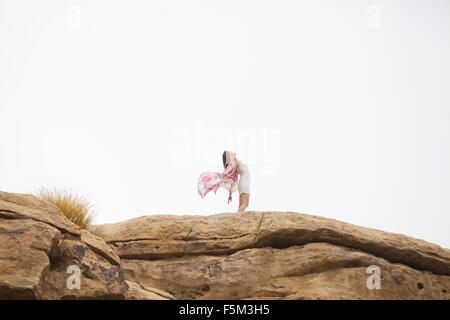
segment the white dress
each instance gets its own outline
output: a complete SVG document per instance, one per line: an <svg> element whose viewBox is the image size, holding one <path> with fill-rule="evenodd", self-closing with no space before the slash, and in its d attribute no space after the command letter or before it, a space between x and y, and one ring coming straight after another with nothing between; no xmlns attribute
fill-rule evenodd
<svg viewBox="0 0 450 320"><path fill-rule="evenodd" d="M238 172L239 176L238 189L239 194L243 193L247 193L250 194L250 187L251 179L249 170L247 165L246 164L241 162L238 166Z"/></svg>

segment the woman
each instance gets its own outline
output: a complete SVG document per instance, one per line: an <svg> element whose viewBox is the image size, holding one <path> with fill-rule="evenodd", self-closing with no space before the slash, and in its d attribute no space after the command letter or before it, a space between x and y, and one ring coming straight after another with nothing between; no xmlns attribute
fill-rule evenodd
<svg viewBox="0 0 450 320"><path fill-rule="evenodd" d="M209 191L214 191L215 194L220 186L221 187L229 191L228 204L232 201L232 193L238 189L239 193L239 206L237 212L243 212L249 206L250 186L251 178L247 165L236 158L236 153L229 151L224 151L222 158L223 162L224 170L222 173L210 172L206 172L201 174L198 181L198 192L203 199ZM238 174L239 176L239 184L238 181Z"/></svg>

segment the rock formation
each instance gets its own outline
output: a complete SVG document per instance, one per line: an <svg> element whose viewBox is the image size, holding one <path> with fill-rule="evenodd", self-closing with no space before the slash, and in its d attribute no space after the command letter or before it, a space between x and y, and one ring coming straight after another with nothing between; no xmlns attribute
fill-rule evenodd
<svg viewBox="0 0 450 320"><path fill-rule="evenodd" d="M450 251L433 244L401 235L356 226L334 220L291 212L247 212L240 214L222 214L211 216L181 216L161 215L142 217L119 223L96 226L92 231L107 241L122 259L122 266L127 278L144 285L165 290L179 299L450 299ZM374 265L380 272L380 289L368 288L368 277L373 276L367 268Z"/></svg>
<svg viewBox="0 0 450 320"><path fill-rule="evenodd" d="M23 195L0 192L0 299L159 299L171 298L170 294L148 287L141 286L125 280L123 271L120 266L120 259L111 247L102 239L96 236L72 223L55 207L30 195ZM76 287L77 279L72 284L71 275L78 276L79 270L80 287Z"/></svg>
<svg viewBox="0 0 450 320"><path fill-rule="evenodd" d="M329 219L292 212L248 212L239 214L229 213L210 216L189 216L159 215L137 218L119 223L93 226L89 232L69 222L56 207L32 196L0 192L0 299L407 299L450 299L450 251L433 244L401 235L361 227ZM80 288L72 288L68 283L72 266L80 271ZM380 272L379 290L376 284L374 270Z"/></svg>

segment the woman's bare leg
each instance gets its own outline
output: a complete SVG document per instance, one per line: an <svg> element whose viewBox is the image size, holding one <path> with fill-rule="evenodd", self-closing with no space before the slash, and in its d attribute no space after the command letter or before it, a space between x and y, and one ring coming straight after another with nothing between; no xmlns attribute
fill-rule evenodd
<svg viewBox="0 0 450 320"><path fill-rule="evenodd" d="M244 212L247 207L248 207L249 203L249 194L247 193L241 193L239 197L239 207L237 212Z"/></svg>

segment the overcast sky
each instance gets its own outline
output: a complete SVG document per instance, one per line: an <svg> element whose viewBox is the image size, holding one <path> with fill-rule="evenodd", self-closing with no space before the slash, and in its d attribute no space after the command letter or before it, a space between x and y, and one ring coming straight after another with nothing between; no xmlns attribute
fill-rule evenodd
<svg viewBox="0 0 450 320"><path fill-rule="evenodd" d="M203 201L197 193L196 184L201 171L222 171L221 156L223 150L235 150L238 157L248 164L252 175L250 210L294 211L330 217L359 225L410 235L450 247L450 2L443 0L339 1L249 0L68 1L0 0L0 190L20 193L33 191L41 186L68 188L87 197L95 205L96 223L115 222L142 215L163 213L205 215L236 210L238 196L228 206L226 191L208 195Z"/></svg>

